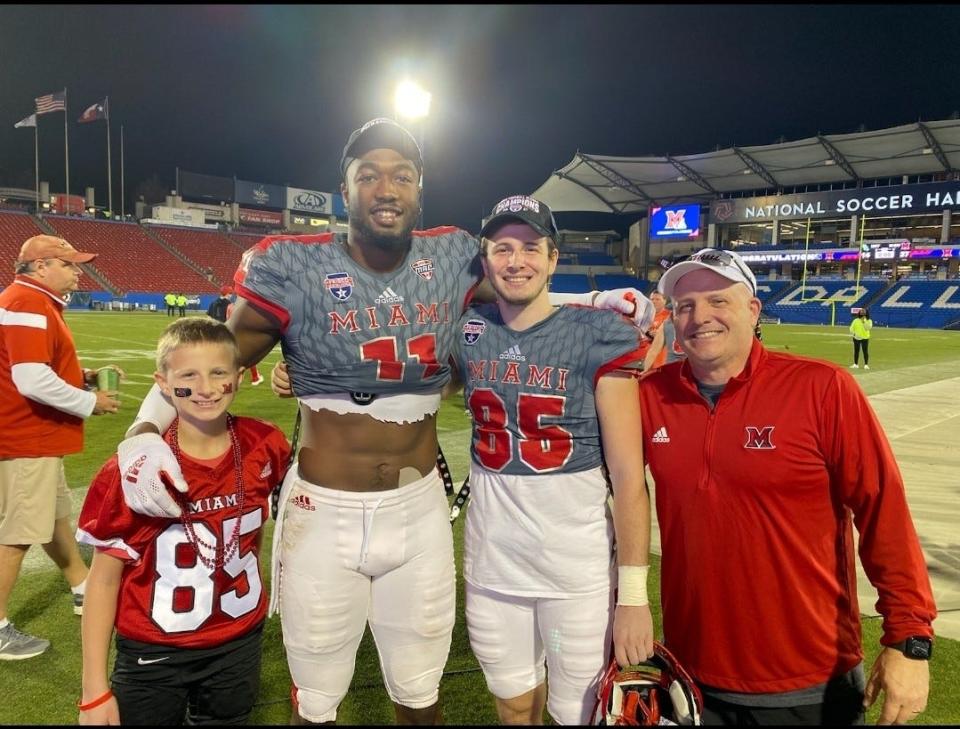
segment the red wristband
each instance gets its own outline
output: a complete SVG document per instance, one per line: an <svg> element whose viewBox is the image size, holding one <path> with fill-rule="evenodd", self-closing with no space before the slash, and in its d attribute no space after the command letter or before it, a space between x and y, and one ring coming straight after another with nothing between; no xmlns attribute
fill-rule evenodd
<svg viewBox="0 0 960 729"><path fill-rule="evenodd" d="M108 689L102 696L85 704L82 703L82 698L77 702L77 706L80 711L87 711L97 707L108 701L108 700L114 696L112 690Z"/></svg>

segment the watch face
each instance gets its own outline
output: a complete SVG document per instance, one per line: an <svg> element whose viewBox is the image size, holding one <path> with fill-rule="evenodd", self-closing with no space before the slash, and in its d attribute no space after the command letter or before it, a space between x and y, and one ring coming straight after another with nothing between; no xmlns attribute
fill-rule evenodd
<svg viewBox="0 0 960 729"><path fill-rule="evenodd" d="M927 638L908 638L904 650L905 655L913 658L929 660L932 655L932 641Z"/></svg>

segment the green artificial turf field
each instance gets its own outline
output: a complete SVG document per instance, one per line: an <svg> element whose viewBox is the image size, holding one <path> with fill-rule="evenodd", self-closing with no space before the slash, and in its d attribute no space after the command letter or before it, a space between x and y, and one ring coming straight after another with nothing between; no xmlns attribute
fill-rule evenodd
<svg viewBox="0 0 960 729"><path fill-rule="evenodd" d="M53 647L42 656L22 662L0 662L0 724L64 724L77 722L75 703L80 691L80 619L72 615L69 588L40 549L32 549L10 602L10 617L22 630L51 639ZM116 448L152 381L154 347L160 333L170 320L164 314L140 312L70 312L68 318L84 365L92 368L115 362L129 374L121 386L123 404L119 415L90 418L86 425L85 452L66 458L66 474L78 508L91 476ZM960 332L875 328L871 346L871 372L856 371L858 380L869 395L956 376L960 359ZM462 581L454 639L441 690L447 724L493 724L497 719L475 659L470 651L462 614ZM381 682L376 653L368 633L361 646L353 687L341 708L339 722L347 724L393 724L393 711ZM290 686L277 616L267 623L260 695L251 723L287 724ZM764 342L768 347L849 364L852 350L846 327L764 325ZM953 681L960 658L960 646L954 641L939 638L932 667L931 705L916 723L960 724L960 711L951 699L960 694ZM462 400L458 397L445 401L438 420L441 444L458 484L467 473L470 421L463 411ZM274 398L267 383L253 389L246 378L231 411L274 421L290 435L295 413L293 401ZM873 661L878 643L880 621L868 619L863 622L868 661ZM651 583L653 603L658 602L658 560L654 557ZM265 378L280 355L277 348L260 366ZM458 557L462 543L463 517L453 528ZM267 540L272 534L272 521L267 527ZM875 721L877 709L868 717Z"/></svg>

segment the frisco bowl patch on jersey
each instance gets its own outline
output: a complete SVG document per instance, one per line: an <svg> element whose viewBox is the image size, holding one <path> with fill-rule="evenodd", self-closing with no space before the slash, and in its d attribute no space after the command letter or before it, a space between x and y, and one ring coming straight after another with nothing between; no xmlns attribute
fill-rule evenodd
<svg viewBox="0 0 960 729"><path fill-rule="evenodd" d="M416 274L428 281L433 279L434 265L432 259L423 258L414 261L411 265Z"/></svg>
<svg viewBox="0 0 960 729"><path fill-rule="evenodd" d="M485 330L486 326L485 322L481 320L469 319L463 326L462 330L464 343L468 345L472 345L476 343Z"/></svg>
<svg viewBox="0 0 960 729"><path fill-rule="evenodd" d="M326 274L324 284L327 290L339 301L345 301L349 299L352 293L354 282L351 276L345 272Z"/></svg>

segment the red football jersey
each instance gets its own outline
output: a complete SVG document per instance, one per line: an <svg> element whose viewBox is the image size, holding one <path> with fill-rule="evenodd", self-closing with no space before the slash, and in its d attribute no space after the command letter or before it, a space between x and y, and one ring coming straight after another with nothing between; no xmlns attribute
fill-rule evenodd
<svg viewBox="0 0 960 729"><path fill-rule="evenodd" d="M232 542L239 517L239 546L219 569L206 566L196 555L199 548L210 563L215 553L208 547L192 544L180 519L156 518L134 513L124 502L116 456L112 457L96 475L86 497L78 522L77 539L126 560L119 594L115 628L120 635L143 642L189 648L202 648L218 645L245 635L265 618L267 599L259 570L260 530L269 515L269 492L283 477L291 449L283 433L275 425L252 418L236 417L233 424L240 447L244 496L241 515L234 459L232 448L211 468L182 455L181 468L190 488L185 509L198 541L221 549Z"/></svg>

